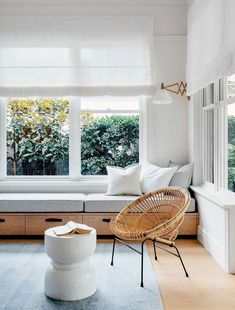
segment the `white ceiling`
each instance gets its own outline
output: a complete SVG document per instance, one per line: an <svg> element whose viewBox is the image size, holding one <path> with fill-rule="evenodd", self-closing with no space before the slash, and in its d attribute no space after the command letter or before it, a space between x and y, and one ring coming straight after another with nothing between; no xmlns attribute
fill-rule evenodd
<svg viewBox="0 0 235 310"><path fill-rule="evenodd" d="M187 4L187 0L0 0L0 5L185 5Z"/></svg>

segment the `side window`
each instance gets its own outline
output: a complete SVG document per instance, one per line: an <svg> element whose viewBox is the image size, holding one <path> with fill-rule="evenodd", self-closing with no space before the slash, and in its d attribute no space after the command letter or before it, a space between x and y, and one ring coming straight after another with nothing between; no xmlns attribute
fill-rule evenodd
<svg viewBox="0 0 235 310"><path fill-rule="evenodd" d="M234 98L234 103L230 101L227 105L227 134L226 132L227 138L227 170L227 181L228 189L234 192L235 192L235 75L233 75L227 78L227 94L228 98Z"/></svg>
<svg viewBox="0 0 235 310"><path fill-rule="evenodd" d="M43 98L25 99L9 98L6 103L7 105L7 137L6 141L7 173L8 176L43 176L56 175L60 176L69 174L69 101L65 98Z"/></svg>
<svg viewBox="0 0 235 310"><path fill-rule="evenodd" d="M203 138L204 142L203 153L203 180L212 183L214 183L214 109L209 109L211 110L204 110L203 113Z"/></svg>
<svg viewBox="0 0 235 310"><path fill-rule="evenodd" d="M81 175L107 175L106 167L107 165L124 167L139 162L139 99L136 97L129 98L111 97L95 97L91 98L81 98L81 113L80 117L81 129Z"/></svg>
<svg viewBox="0 0 235 310"><path fill-rule="evenodd" d="M215 89L217 84L210 84L207 88L203 89L202 98L203 102L202 106L203 112L203 150L203 178L204 182L214 183L215 181L215 124Z"/></svg>

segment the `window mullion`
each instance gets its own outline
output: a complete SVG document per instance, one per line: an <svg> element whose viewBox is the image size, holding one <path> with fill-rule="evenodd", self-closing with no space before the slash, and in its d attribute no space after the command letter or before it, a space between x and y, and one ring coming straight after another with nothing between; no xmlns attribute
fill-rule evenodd
<svg viewBox="0 0 235 310"><path fill-rule="evenodd" d="M218 105L216 104L214 111L214 178L215 190L218 191L219 187L219 156L218 147L219 143L218 138L219 138L218 133L218 116L219 118L218 109Z"/></svg>
<svg viewBox="0 0 235 310"><path fill-rule="evenodd" d="M220 168L221 178L220 177L221 181L220 187L225 188L227 189L228 187L228 142L228 127L227 120L228 118L227 105L223 105L220 107L221 111L221 122L220 122L222 127L220 131L221 138L221 142L220 149L222 150L221 155L220 165L221 169Z"/></svg>
<svg viewBox="0 0 235 310"><path fill-rule="evenodd" d="M2 100L0 100L0 180L5 179L6 175L6 115L5 102Z"/></svg>
<svg viewBox="0 0 235 310"><path fill-rule="evenodd" d="M80 142L81 137L80 132L80 98L76 97L71 97L70 100L70 116L69 114L70 120L70 166L69 173L71 178L73 179L77 179L80 177L81 157L80 146L81 140Z"/></svg>
<svg viewBox="0 0 235 310"><path fill-rule="evenodd" d="M147 115L148 101L147 97L142 96L139 100L139 163L142 164L146 163L147 161L148 154L147 153L147 140L148 142L147 135L146 116Z"/></svg>
<svg viewBox="0 0 235 310"><path fill-rule="evenodd" d="M203 179L207 184L207 182L215 184L215 154L215 125L214 127L215 119L215 114L216 105L214 102L215 98L214 93L215 86L210 85L202 90L202 99L203 103L202 112L202 149L203 155L202 153L203 163Z"/></svg>
<svg viewBox="0 0 235 310"><path fill-rule="evenodd" d="M220 175L219 170L220 167L219 162L220 158L218 150L219 150L219 133L218 129L219 119L219 103L220 85L219 80L214 83L213 91L214 103L215 106L214 111L214 155L213 153L214 159L214 178L215 190L218 191L220 184Z"/></svg>
<svg viewBox="0 0 235 310"><path fill-rule="evenodd" d="M205 119L206 121L206 115L204 110L203 108L202 117L202 149L203 169L203 180L205 180L207 176L206 177L207 165L207 156L206 147L207 139L206 124Z"/></svg>

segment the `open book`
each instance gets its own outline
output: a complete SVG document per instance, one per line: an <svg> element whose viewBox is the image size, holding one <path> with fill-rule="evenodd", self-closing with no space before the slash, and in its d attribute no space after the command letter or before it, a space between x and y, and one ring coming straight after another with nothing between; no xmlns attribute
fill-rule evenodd
<svg viewBox="0 0 235 310"><path fill-rule="evenodd" d="M77 223L72 221L69 221L68 223L63 226L55 227L54 229L54 233L58 236L62 236L74 234L87 234L91 232L92 230L92 228L84 224Z"/></svg>

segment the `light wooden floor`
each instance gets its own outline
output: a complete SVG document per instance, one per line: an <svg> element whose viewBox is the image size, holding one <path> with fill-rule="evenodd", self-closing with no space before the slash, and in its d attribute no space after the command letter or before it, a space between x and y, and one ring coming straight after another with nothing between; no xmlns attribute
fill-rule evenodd
<svg viewBox="0 0 235 310"><path fill-rule="evenodd" d="M152 246L148 247L149 252L154 269L157 275L158 282L160 289L163 302L166 310L194 310L198 309L203 310L212 309L214 310L235 309L235 275L226 274L221 268L201 245L197 240L178 240L177 245L181 253L189 274L191 278L186 278L182 268L178 259L172 255L162 251L158 251L159 260L157 263L154 259Z"/></svg>
<svg viewBox="0 0 235 310"><path fill-rule="evenodd" d="M221 268L201 245L197 240L177 240L177 245L181 253L189 274L191 278L186 278L180 263L177 258L165 252L158 250L158 261L154 261L153 249L151 244L148 245L148 249L160 289L161 295L165 310L222 310L231 309L235 310L235 275L226 274ZM0 242L20 242L22 241L31 243L40 242L44 240L15 240L1 240ZM112 240L102 239L97 242L112 242Z"/></svg>

